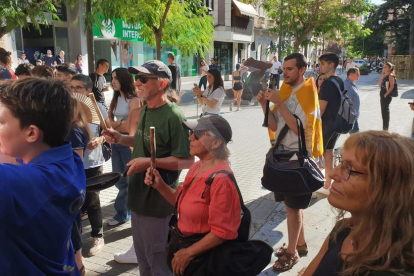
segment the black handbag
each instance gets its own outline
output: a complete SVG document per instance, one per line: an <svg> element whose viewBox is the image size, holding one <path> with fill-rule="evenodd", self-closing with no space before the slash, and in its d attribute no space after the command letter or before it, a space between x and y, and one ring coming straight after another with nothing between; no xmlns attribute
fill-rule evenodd
<svg viewBox="0 0 414 276"><path fill-rule="evenodd" d="M394 78L394 87L392 91L391 91L389 95L392 97L398 97L398 87L397 82L395 76Z"/></svg>
<svg viewBox="0 0 414 276"><path fill-rule="evenodd" d="M231 179L235 186L239 196L242 213L241 223L238 229L238 236L235 240L227 241L207 252L196 257L189 263L184 272L184 276L196 275L199 276L227 276L231 275L238 276L251 276L258 275L269 263L273 252L273 248L265 242L260 240L249 240L249 235L251 220L251 213L244 204L243 199L234 176L229 172L225 170L221 170L212 174L205 183L206 187L201 197L204 198L207 191L212 184L215 176L220 173L224 173ZM186 236L181 233L177 226L177 207L181 193L180 193L177 199L173 215L170 221L170 227L169 240L167 248L167 262L172 272L171 263L175 253L183 248L187 248L199 241L208 233Z"/></svg>
<svg viewBox="0 0 414 276"><path fill-rule="evenodd" d="M283 73L283 70L282 69L278 69L278 71L277 71L279 75Z"/></svg>
<svg viewBox="0 0 414 276"><path fill-rule="evenodd" d="M323 175L316 163L309 155L306 147L304 129L301 121L297 115L293 114L296 119L299 132L300 132L298 142L299 146L299 150L295 151L291 151L279 149L279 145L288 132L289 128L286 124L279 134L277 141L274 147L270 149L266 156L266 162L263 170L262 185L267 189L276 193L300 196L311 193L319 189L323 186L325 180Z"/></svg>
<svg viewBox="0 0 414 276"><path fill-rule="evenodd" d="M102 148L103 156L105 160L106 161L107 161L111 158L112 154L112 149L110 144L106 141L105 140L102 144Z"/></svg>

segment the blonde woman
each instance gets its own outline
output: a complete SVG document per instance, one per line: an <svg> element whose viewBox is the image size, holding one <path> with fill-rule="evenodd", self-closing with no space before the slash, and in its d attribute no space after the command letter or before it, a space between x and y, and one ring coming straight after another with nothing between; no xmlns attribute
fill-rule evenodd
<svg viewBox="0 0 414 276"><path fill-rule="evenodd" d="M389 126L390 117L390 113L389 106L392 100L392 98L389 94L393 91L396 81L394 73L394 66L391 62L386 62L383 68L383 73L379 83L380 91L380 97L381 111L383 123L383 130L388 130Z"/></svg>
<svg viewBox="0 0 414 276"><path fill-rule="evenodd" d="M326 239L320 251L302 275L309 276L363 276L414 275L414 144L414 140L383 131L369 131L354 134L347 139L344 145L342 153L342 163L330 172L330 176L334 181L330 189L328 200L331 205L339 209L338 221L331 233ZM344 218L347 212L351 215Z"/></svg>

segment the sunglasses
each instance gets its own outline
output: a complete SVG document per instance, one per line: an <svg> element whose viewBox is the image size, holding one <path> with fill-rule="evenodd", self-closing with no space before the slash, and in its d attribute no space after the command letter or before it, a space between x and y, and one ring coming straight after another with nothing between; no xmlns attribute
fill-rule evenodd
<svg viewBox="0 0 414 276"><path fill-rule="evenodd" d="M214 137L214 136L205 131L196 131L190 130L190 135L193 135L194 136L194 140L198 140L204 135Z"/></svg>
<svg viewBox="0 0 414 276"><path fill-rule="evenodd" d="M158 77L150 77L143 75L135 75L134 80L135 78L135 81L139 80L142 84L146 84L147 83L149 79L158 79Z"/></svg>

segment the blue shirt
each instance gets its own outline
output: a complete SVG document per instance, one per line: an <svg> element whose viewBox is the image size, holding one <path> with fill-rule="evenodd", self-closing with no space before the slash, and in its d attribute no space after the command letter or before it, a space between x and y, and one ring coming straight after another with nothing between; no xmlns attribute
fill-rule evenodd
<svg viewBox="0 0 414 276"><path fill-rule="evenodd" d="M6 68L0 65L0 80L3 79L12 79L12 76L9 70Z"/></svg>
<svg viewBox="0 0 414 276"><path fill-rule="evenodd" d="M359 118L360 108L360 99L357 88L356 84L347 78L344 81L345 90L347 90L347 94L348 96L351 100L354 106L357 113L357 119Z"/></svg>
<svg viewBox="0 0 414 276"><path fill-rule="evenodd" d="M12 275L80 275L74 260L74 253L70 239L72 225L85 199L86 180L82 160L72 149L70 143L43 152L27 164L18 165L0 164L0 270L0 274L5 276Z"/></svg>

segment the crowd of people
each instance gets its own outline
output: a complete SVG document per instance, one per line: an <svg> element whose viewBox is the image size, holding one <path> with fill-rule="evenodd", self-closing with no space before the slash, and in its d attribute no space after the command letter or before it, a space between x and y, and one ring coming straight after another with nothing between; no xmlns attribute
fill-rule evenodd
<svg viewBox="0 0 414 276"><path fill-rule="evenodd" d="M202 264L202 256L237 238L242 215L239 194L229 162L230 152L227 145L233 138L231 124L219 114L225 94L222 77L214 63L208 68L202 60L202 80L193 90L199 104L203 106L202 117L188 122L178 107L174 96L181 84L172 53L168 55L170 66L156 60L146 62L140 66L112 70L110 85L114 92L110 105L106 107L104 92L109 89L104 76L109 70L109 61L102 59L97 61L96 71L89 76L83 75L76 64L64 62L52 68L43 64L30 69L24 61L15 81L9 70L10 54L0 47L0 133L2 181L0 187L0 267L5 275L71 275L86 275L82 254L82 219L87 217L91 226L92 245L87 252L90 257L98 254L105 247L100 192L86 188L86 179L101 175L107 157L107 147L111 147L112 170L122 175L116 185L118 191L114 206L116 214L105 222L112 227L130 221L133 243L130 250L114 256L122 262L137 262L141 276L162 275L194 275L192 271ZM268 125L277 138L286 125L288 130L278 146L284 150L297 150L299 139L296 117L303 122L306 147L313 158L324 158L326 182L321 191L328 195L328 202L339 210L336 224L319 251L302 275L412 275L414 268L414 140L384 131L360 132L356 123L342 149L342 163L333 167L333 150L339 135L333 130L340 103L340 92L346 90L358 110L359 100L356 82L360 76L357 68L349 68L345 82L334 73L340 61L335 54L327 53L319 57L321 75L317 81L303 78L309 62L302 54L293 53L280 62L275 59L271 69L274 80L283 75L283 84L259 92L256 99L266 114L266 101L273 103L268 115ZM309 207L312 193L301 195L274 193L275 201L283 202L286 208L288 232L286 243L274 253L279 257L272 267L276 271L290 270L309 250L305 235L304 210ZM392 64L386 64L380 84L382 101L393 89ZM103 120L93 121L93 111L83 104L93 93ZM241 64L232 75L236 101L244 74ZM156 129L156 170L152 167L150 126ZM189 169L182 186L178 186L178 179L182 169ZM174 247L184 238L195 238L183 248ZM208 270L198 271L197 275L209 275ZM208 182L214 174L213 184ZM387 106L384 102L384 117Z"/></svg>

